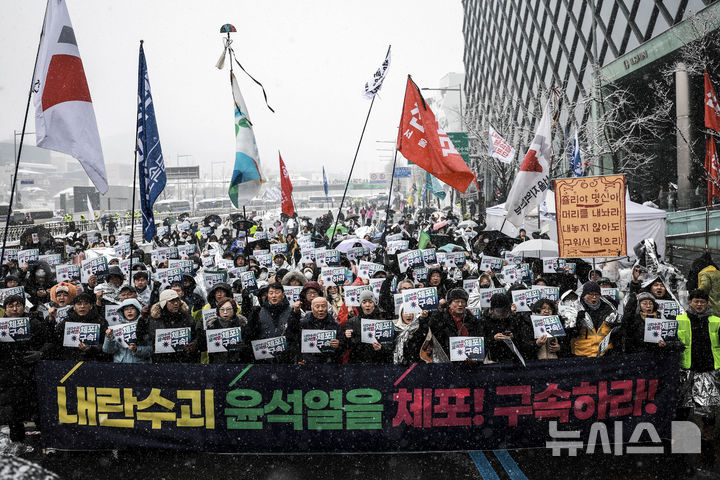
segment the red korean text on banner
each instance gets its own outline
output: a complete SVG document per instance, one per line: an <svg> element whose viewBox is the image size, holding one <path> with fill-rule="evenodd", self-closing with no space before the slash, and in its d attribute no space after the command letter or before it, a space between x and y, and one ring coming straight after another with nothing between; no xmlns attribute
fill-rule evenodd
<svg viewBox="0 0 720 480"><path fill-rule="evenodd" d="M720 162L718 157L714 140L711 136L708 136L706 143L706 151L705 168L708 176L707 183L707 199L708 205L712 205L713 201L713 198L720 198Z"/></svg>
<svg viewBox="0 0 720 480"><path fill-rule="evenodd" d="M706 128L714 130L716 132L720 133L720 106L716 94L709 77L709 76L706 70L704 74L705 96L704 100L705 106L705 124Z"/></svg>

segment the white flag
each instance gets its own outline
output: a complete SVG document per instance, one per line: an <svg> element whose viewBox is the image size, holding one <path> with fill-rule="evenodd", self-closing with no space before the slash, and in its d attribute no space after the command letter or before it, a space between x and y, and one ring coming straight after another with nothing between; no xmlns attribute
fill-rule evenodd
<svg viewBox="0 0 720 480"><path fill-rule="evenodd" d="M89 195L86 195L88 210L90 216L89 220L91 221L95 221L95 213L90 200Z"/></svg>
<svg viewBox="0 0 720 480"><path fill-rule="evenodd" d="M364 91L364 96L371 100L380 89L388 70L391 58L390 47L389 47L387 52L386 57L383 63L374 74L372 79L365 84Z"/></svg>
<svg viewBox="0 0 720 480"><path fill-rule="evenodd" d="M33 83L37 146L70 155L78 160L97 189L102 195L108 191L106 171L92 101L74 32L64 0L49 0L47 7Z"/></svg>
<svg viewBox="0 0 720 480"><path fill-rule="evenodd" d="M544 199L544 193L549 187L549 177L551 161L551 135L552 115L549 101L545 107L534 138L515 178L506 202L507 220L518 228L522 225L527 212L538 206Z"/></svg>
<svg viewBox="0 0 720 480"><path fill-rule="evenodd" d="M488 149L488 155L501 161L501 162L511 164L515 157L515 150L490 124L489 128Z"/></svg>

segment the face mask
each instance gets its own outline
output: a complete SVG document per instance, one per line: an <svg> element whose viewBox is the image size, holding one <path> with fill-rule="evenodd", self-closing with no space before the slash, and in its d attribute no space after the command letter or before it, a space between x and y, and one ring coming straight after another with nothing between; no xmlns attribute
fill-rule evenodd
<svg viewBox="0 0 720 480"><path fill-rule="evenodd" d="M304 274L304 275L307 280L311 280L313 275L311 271L306 271Z"/></svg>

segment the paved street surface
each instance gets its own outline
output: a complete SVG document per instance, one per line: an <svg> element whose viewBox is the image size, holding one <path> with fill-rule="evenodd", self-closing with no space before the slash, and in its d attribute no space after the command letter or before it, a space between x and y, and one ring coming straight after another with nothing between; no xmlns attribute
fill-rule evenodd
<svg viewBox="0 0 720 480"><path fill-rule="evenodd" d="M614 456L601 454L555 457L546 449L405 454L281 455L222 455L145 449L118 452L117 457L111 452L58 452L43 454L38 434L27 437L33 451L19 455L66 479L138 478L184 480L235 478L247 478L263 480L288 480L292 479L331 480L388 478L421 480L470 479L494 480L551 479L683 479L687 478L720 479L720 468L715 467L715 472L701 472L695 476L689 468L688 457L675 455ZM0 435L0 452L10 449L5 435Z"/></svg>

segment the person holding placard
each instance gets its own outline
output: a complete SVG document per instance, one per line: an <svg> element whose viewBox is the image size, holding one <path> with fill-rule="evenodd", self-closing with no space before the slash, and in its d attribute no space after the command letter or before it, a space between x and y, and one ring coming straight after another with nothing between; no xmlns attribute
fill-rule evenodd
<svg viewBox="0 0 720 480"><path fill-rule="evenodd" d="M681 379L678 407L678 420L692 419L702 427L702 455L710 466L714 463L715 451L713 442L718 409L720 405L720 317L713 315L708 308L709 298L708 293L698 288L689 293L689 307L686 313L677 316L678 326L677 336L685 347L680 357Z"/></svg>
<svg viewBox="0 0 720 480"><path fill-rule="evenodd" d="M3 300L4 316L0 322L6 322L10 319L24 319L22 324L17 326L24 331L11 342L0 342L0 408L0 412L4 412L8 416L0 415L0 424L8 424L10 429L10 440L16 442L23 441L25 437L23 420L29 420L37 408L35 388L34 366L43 357L47 358L52 348L51 338L39 314L34 313L26 314L25 309L25 298L19 295L9 295ZM29 339L26 331L29 326Z"/></svg>
<svg viewBox="0 0 720 480"><path fill-rule="evenodd" d="M292 326L299 322L301 314L301 302L297 301L294 305L290 304L284 292L283 284L275 282L268 286L267 299L258 306L252 308L248 316L248 341L284 337L289 348L292 345L288 336L288 330L294 331L298 329ZM262 363L270 362L275 363L290 363L294 362L295 351L288 350L274 354L272 360L255 360L255 362ZM251 294L244 292L243 296Z"/></svg>
<svg viewBox="0 0 720 480"><path fill-rule="evenodd" d="M84 292L77 295L72 309L68 313L65 319L55 327L55 343L60 349L60 359L74 362L85 361L109 361L110 357L102 352L102 346L100 342L100 334L108 328L107 322L95 307L95 298L90 292ZM66 323L81 324L89 326L96 325L97 339L92 334L86 337L92 340L85 341L81 340L74 346L68 346Z"/></svg>
<svg viewBox="0 0 720 480"><path fill-rule="evenodd" d="M209 363L214 364L239 363L248 363L252 361L252 355L248 338L249 337L248 322L247 318L237 313L238 307L232 298L227 298L219 301L216 310L216 315L207 321L206 328L200 328L198 332L198 346L201 351L208 351L207 338L207 331L237 327L241 328L240 345L233 349L228 348L228 352L221 352L209 353Z"/></svg>
<svg viewBox="0 0 720 480"><path fill-rule="evenodd" d="M56 323L57 313L57 309L65 307L71 304L74 300L77 293L77 290L75 286L67 282L62 282L50 288L50 295L51 301L48 305L48 318L54 329L54 324Z"/></svg>
<svg viewBox="0 0 720 480"><path fill-rule="evenodd" d="M541 359L556 359L570 356L570 350L566 335L564 336L549 336L545 334L535 340L536 352L536 358ZM555 303L547 299L540 299L531 306L531 312L535 315L547 316L558 315Z"/></svg>
<svg viewBox="0 0 720 480"><path fill-rule="evenodd" d="M102 347L103 352L107 354L112 355L114 363L151 363L151 356L153 352L153 348L150 340L147 335L147 320L141 318L141 313L142 307L139 301L133 298L122 301L117 311L120 322L120 326L137 322L135 331L135 335L128 335L129 341L123 335L123 331L116 331L111 328L107 328L104 333L105 336Z"/></svg>
<svg viewBox="0 0 720 480"><path fill-rule="evenodd" d="M292 345L291 349L301 350L302 334L303 330L322 330L335 332L334 338L329 343L329 351L317 353L301 353L300 359L302 363L339 363L347 347L342 340L343 331L340 325L331 314L329 310L329 305L326 298L318 296L311 301L311 311L307 312L297 324L293 323L288 330L287 335L289 345Z"/></svg>
<svg viewBox="0 0 720 480"><path fill-rule="evenodd" d="M439 299L444 300L448 292L448 287L446 284L446 276L442 269L443 268L433 268L428 271L428 275L427 286L431 287L435 287L437 289L438 297Z"/></svg>
<svg viewBox="0 0 720 480"><path fill-rule="evenodd" d="M160 293L159 301L151 307L148 331L149 338L155 343L157 329L190 328L190 338L188 343L184 345L182 351L173 353L153 353L152 363L199 363L196 325L189 313L189 309L174 290L166 289Z"/></svg>
<svg viewBox="0 0 720 480"><path fill-rule="evenodd" d="M489 361L499 363L522 363L527 359L536 358L534 343L531 335L529 336L521 318L513 309L512 300L508 294L502 293L496 293L491 297L489 309L483 319L485 323L486 335L486 348Z"/></svg>
<svg viewBox="0 0 720 480"><path fill-rule="evenodd" d="M322 286L318 282L312 281L308 281L303 287L301 291L299 299L301 303L301 308L304 313L310 312L312 307L312 302L316 297L324 295L323 294Z"/></svg>
<svg viewBox="0 0 720 480"><path fill-rule="evenodd" d="M373 364L392 363L393 345L391 341L389 344L381 344L377 339L370 343L364 343L362 336L362 320L383 320L387 318L386 314L378 306L374 292L365 290L360 293L360 307L358 310L358 314L349 320L344 330L343 341L350 352L349 357L349 363Z"/></svg>
<svg viewBox="0 0 720 480"><path fill-rule="evenodd" d="M418 328L409 338L406 345L404 355L407 362L416 362L420 360L420 351L425 341L429 331L444 351L445 355L449 358L450 337L463 336L469 336L486 337L486 327L467 309L468 293L461 288L454 288L447 293L445 306L431 313L424 311L419 316L418 320L419 324Z"/></svg>
<svg viewBox="0 0 720 480"><path fill-rule="evenodd" d="M349 313L347 305L345 303L343 289L339 286L327 286L325 289L325 296L328 300L331 310L331 312L338 322L344 327L347 322L349 317Z"/></svg>
<svg viewBox="0 0 720 480"><path fill-rule="evenodd" d="M612 342L602 342L610 334L612 329L620 327L620 320L614 307L608 300L601 296L600 286L595 281L588 281L583 286L580 297L577 301L571 303L565 311L566 320L565 325L566 333L570 341L571 351L574 356L597 357L603 355L613 348Z"/></svg>
<svg viewBox="0 0 720 480"><path fill-rule="evenodd" d="M658 311L658 305L653 295L648 292L641 292L636 297L636 309L633 311L625 310L622 320L622 326L618 340L613 339L613 343L618 343L618 348L624 353L653 352L671 351L675 349L667 347L677 346L678 340L674 335L668 338L660 337L657 343L650 343L645 340L646 320L651 319L660 319L661 315Z"/></svg>

